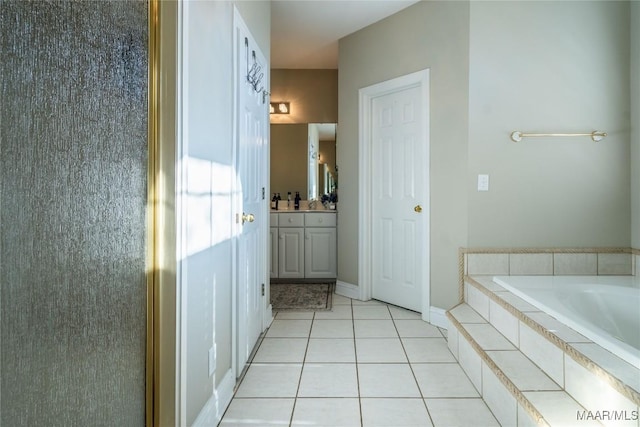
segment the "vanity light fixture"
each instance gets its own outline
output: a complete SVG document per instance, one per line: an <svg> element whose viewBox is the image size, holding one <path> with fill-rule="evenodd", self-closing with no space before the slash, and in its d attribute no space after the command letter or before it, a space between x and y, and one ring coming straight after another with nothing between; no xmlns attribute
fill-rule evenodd
<svg viewBox="0 0 640 427"><path fill-rule="evenodd" d="M290 103L288 102L271 102L270 105L270 114L290 114Z"/></svg>

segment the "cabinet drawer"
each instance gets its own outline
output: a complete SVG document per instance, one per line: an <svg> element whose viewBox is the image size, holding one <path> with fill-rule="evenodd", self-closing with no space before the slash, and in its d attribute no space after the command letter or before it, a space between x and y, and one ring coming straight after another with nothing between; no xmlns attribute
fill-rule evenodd
<svg viewBox="0 0 640 427"><path fill-rule="evenodd" d="M303 214L299 213L281 213L277 215L279 215L278 224L279 227L304 227L304 218Z"/></svg>
<svg viewBox="0 0 640 427"><path fill-rule="evenodd" d="M270 213L270 227L278 227L278 214L276 213Z"/></svg>
<svg viewBox="0 0 640 427"><path fill-rule="evenodd" d="M305 213L305 227L336 227L336 213Z"/></svg>

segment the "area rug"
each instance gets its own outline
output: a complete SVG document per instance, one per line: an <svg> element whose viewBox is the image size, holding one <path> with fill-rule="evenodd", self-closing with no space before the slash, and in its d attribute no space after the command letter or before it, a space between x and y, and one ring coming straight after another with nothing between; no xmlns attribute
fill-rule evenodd
<svg viewBox="0 0 640 427"><path fill-rule="evenodd" d="M274 311L324 311L331 310L332 304L332 294L336 283L271 283L270 288L271 303Z"/></svg>

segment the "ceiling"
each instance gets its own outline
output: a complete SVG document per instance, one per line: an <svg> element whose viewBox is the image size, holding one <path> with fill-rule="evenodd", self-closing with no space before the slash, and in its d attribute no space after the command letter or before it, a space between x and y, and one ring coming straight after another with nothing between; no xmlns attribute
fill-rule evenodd
<svg viewBox="0 0 640 427"><path fill-rule="evenodd" d="M387 17L415 3L420 0L271 0L271 68L282 69L338 69L338 40L369 25Z"/></svg>

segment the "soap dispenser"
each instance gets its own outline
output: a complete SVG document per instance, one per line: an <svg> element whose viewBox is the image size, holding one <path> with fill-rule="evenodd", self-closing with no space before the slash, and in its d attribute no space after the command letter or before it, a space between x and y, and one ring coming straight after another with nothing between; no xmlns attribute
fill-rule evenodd
<svg viewBox="0 0 640 427"><path fill-rule="evenodd" d="M271 201L271 209L276 210L278 210L278 201L276 193L274 193L272 198Z"/></svg>
<svg viewBox="0 0 640 427"><path fill-rule="evenodd" d="M295 197L294 204L294 208L295 210L299 210L300 206L300 197L299 192L296 192Z"/></svg>

